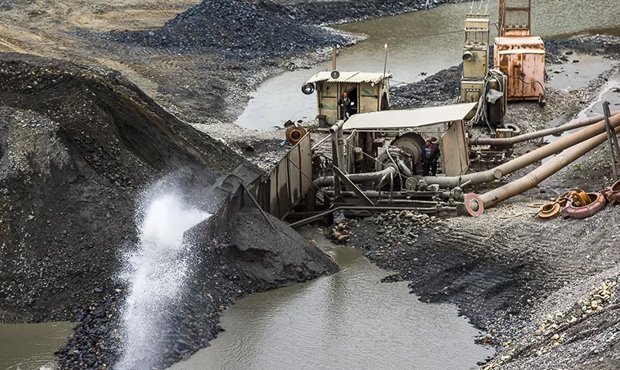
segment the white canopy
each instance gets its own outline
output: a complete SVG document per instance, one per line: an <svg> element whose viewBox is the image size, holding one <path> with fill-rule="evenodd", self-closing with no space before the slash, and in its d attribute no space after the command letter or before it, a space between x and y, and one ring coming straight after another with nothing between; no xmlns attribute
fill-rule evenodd
<svg viewBox="0 0 620 370"><path fill-rule="evenodd" d="M347 130L382 129L396 129L420 127L446 122L458 121L462 120L473 110L477 103L465 103L451 105L405 110L393 110L356 114L351 116L344 124L343 129Z"/></svg>

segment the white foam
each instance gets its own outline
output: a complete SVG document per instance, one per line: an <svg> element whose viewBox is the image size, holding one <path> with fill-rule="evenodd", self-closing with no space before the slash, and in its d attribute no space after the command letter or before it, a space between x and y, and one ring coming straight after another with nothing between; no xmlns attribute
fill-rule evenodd
<svg viewBox="0 0 620 370"><path fill-rule="evenodd" d="M188 270L188 254L190 246L183 243L184 232L211 216L210 214L188 207L178 195L168 193L153 198L144 210L142 222L140 226L140 244L138 250L125 256L127 262L122 278L128 284L129 290L122 317L124 340L124 352L115 369L147 369L152 367L157 360L157 356L161 351L161 345L166 319L176 299L180 295Z"/></svg>

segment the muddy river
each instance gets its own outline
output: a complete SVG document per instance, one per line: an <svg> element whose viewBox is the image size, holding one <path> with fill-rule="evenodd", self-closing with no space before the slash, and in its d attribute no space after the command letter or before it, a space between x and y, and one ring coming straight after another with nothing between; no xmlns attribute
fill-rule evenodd
<svg viewBox="0 0 620 370"><path fill-rule="evenodd" d="M221 324L225 331L212 341L210 347L200 351L188 360L179 363L171 369L293 369L379 369L460 369L477 368L476 363L492 354L492 350L473 344L478 333L463 317L459 317L455 306L444 304L425 304L410 294L406 282L392 283L380 283L381 279L390 273L373 265L354 248L333 245L314 229L306 228L302 233L308 238L314 239L324 251L331 255L341 268L339 273L309 282L254 295L237 302L222 315Z"/></svg>
<svg viewBox="0 0 620 370"><path fill-rule="evenodd" d="M387 70L393 74L392 84L415 82L442 69L461 63L461 50L464 39L463 23L468 12L486 11L486 6L479 8L479 2L472 2L443 5L435 9L338 26L342 30L369 35L369 39L340 52L337 70L382 72L384 68L384 44L388 43L388 55ZM305 96L299 89L305 81L316 72L331 69L331 60L311 69L284 73L267 81L255 92L245 111L235 123L245 128L268 129L281 125L288 120L312 120L316 115L316 95ZM579 33L591 30L603 30L614 34L620 26L620 7L617 0L592 0L587 2L562 0L532 0L533 13L532 17L533 33L546 38ZM489 11L492 23L497 21L497 1L490 1Z"/></svg>
<svg viewBox="0 0 620 370"><path fill-rule="evenodd" d="M74 325L66 322L60 322L58 323L28 324L0 324L0 369L12 370L49 369L53 368L56 361L54 352L60 349L65 345Z"/></svg>

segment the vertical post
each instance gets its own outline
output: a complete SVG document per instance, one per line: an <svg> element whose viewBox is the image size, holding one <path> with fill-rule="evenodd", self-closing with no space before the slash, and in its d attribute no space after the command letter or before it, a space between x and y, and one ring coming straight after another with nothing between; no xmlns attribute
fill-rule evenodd
<svg viewBox="0 0 620 370"><path fill-rule="evenodd" d="M346 152L345 141L342 128L341 126L337 131L338 147L338 156L339 154L338 163L338 168L345 173L345 174L349 172L348 168L347 167Z"/></svg>
<svg viewBox="0 0 620 370"><path fill-rule="evenodd" d="M533 33L532 31L532 27L531 10L532 12L531 4L531 0L529 0L528 3L528 21L529 35L530 37Z"/></svg>
<svg viewBox="0 0 620 370"><path fill-rule="evenodd" d="M335 44L332 49L332 70L335 71L337 67L337 49Z"/></svg>
<svg viewBox="0 0 620 370"><path fill-rule="evenodd" d="M337 125L333 125L331 130L332 152L332 167L339 168L339 161L340 153L339 155L338 134L338 130ZM339 198L341 194L340 181L339 177L334 174L334 198Z"/></svg>
<svg viewBox="0 0 620 370"><path fill-rule="evenodd" d="M498 32L500 37L504 36L504 32L505 12L505 0L500 0L499 3L499 11L498 28Z"/></svg>
<svg viewBox="0 0 620 370"><path fill-rule="evenodd" d="M615 135L615 131L611 126L609 120L611 115L609 107L610 103L606 101L602 103L605 120L605 125L608 137L609 146L610 146L612 165L612 169L615 180L618 180L618 176L619 172L617 167L620 160L620 147L618 143L617 136Z"/></svg>

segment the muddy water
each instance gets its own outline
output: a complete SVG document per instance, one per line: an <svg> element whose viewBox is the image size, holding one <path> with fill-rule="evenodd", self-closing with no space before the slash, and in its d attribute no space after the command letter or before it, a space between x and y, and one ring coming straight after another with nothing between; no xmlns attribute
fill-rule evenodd
<svg viewBox="0 0 620 370"><path fill-rule="evenodd" d="M382 72L384 68L384 44L388 44L388 61L387 68L394 76L392 83L414 82L447 67L460 63L461 51L464 35L462 30L465 16L470 10L477 11L479 2L443 5L431 10L349 24L337 27L346 31L369 34L369 39L340 53L337 69L344 70ZM267 81L253 94L253 98L236 123L242 127L262 129L268 129L282 124L287 120L312 120L316 115L316 95L306 96L301 93L300 88L304 81L317 71L326 70L332 66L330 61L311 69L284 73ZM615 31L620 25L620 7L617 0L570 1L566 0L533 0L533 33L548 38L556 36L574 34L593 29ZM489 13L493 22L497 21L497 1L490 1Z"/></svg>
<svg viewBox="0 0 620 370"><path fill-rule="evenodd" d="M66 322L59 322L57 323L27 324L0 324L0 369L15 370L19 369L24 370L47 368L53 368L56 361L54 352L62 348L67 343L67 338L71 335L74 324Z"/></svg>
<svg viewBox="0 0 620 370"><path fill-rule="evenodd" d="M476 363L492 354L491 350L474 344L474 337L479 333L463 318L458 316L455 306L421 303L410 293L406 283L380 283L381 279L390 273L376 267L363 257L357 249L334 246L312 229L306 229L304 235L315 239L324 250L331 255L341 267L341 272L309 282L253 295L236 303L221 316L221 324L225 331L212 341L210 347L200 351L188 360L175 365L172 369L329 369L461 369L476 368Z"/></svg>

